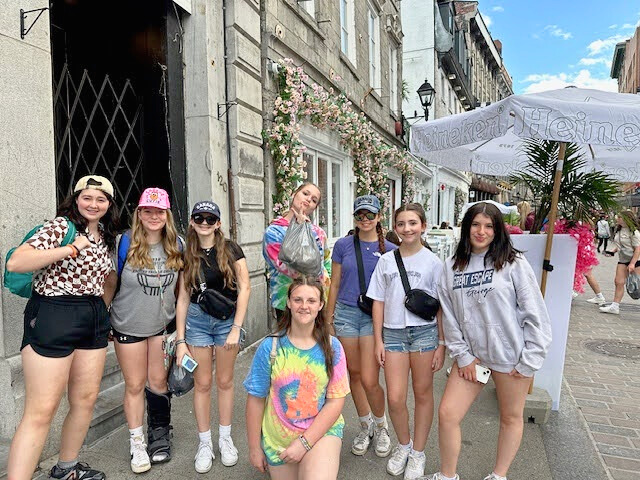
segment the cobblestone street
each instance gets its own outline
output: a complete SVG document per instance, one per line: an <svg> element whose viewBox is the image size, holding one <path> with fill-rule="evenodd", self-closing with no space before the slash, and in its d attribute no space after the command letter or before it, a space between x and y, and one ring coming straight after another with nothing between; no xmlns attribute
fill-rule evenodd
<svg viewBox="0 0 640 480"><path fill-rule="evenodd" d="M585 293L576 298L573 304L565 368L565 377L596 445L599 454L611 478L618 480L640 479L640 303L631 299L626 293L620 306L620 316L601 313L596 305L586 302L594 295L587 284ZM613 299L613 280L618 257L609 258L599 255L601 264L593 270L607 301Z"/></svg>

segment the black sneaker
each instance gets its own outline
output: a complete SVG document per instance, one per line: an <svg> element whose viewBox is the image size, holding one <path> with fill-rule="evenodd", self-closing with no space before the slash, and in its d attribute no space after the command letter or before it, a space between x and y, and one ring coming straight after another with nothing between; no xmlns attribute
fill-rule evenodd
<svg viewBox="0 0 640 480"><path fill-rule="evenodd" d="M79 462L76 465L68 469L63 469L55 465L51 470L49 474L50 478L65 480L105 480L106 476L104 473L90 468L88 464Z"/></svg>

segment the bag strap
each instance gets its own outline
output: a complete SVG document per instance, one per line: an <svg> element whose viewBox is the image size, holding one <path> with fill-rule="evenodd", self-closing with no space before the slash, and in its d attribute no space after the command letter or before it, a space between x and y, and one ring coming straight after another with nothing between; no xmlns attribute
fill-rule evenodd
<svg viewBox="0 0 640 480"><path fill-rule="evenodd" d="M406 294L411 290L406 271L400 254L399 249L394 250L394 255L401 279L405 293Z"/></svg>
<svg viewBox="0 0 640 480"><path fill-rule="evenodd" d="M270 362L271 368L274 364L276 359L277 353L277 344L278 338L275 334L272 338L272 343L270 353Z"/></svg>
<svg viewBox="0 0 640 480"><path fill-rule="evenodd" d="M117 261L118 259L118 278L120 278L125 265L127 260L128 251L130 246L131 240L130 231L125 231L121 236L117 248L118 256Z"/></svg>
<svg viewBox="0 0 640 480"><path fill-rule="evenodd" d="M68 229L66 234L61 243L61 246L65 246L71 244L75 239L77 233L77 229L75 225L69 218L65 217L62 217L66 220Z"/></svg>
<svg viewBox="0 0 640 480"><path fill-rule="evenodd" d="M356 256L358 275L360 286L360 293L364 295L367 292L366 287L363 262L362 253L359 239L357 234L354 234L354 244Z"/></svg>

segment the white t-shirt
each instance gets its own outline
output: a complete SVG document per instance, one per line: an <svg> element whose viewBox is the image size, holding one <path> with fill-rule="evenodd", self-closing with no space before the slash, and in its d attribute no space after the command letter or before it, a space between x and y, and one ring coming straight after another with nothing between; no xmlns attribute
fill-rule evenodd
<svg viewBox="0 0 640 480"><path fill-rule="evenodd" d="M382 255L371 278L370 284L366 294L371 299L384 302L384 327L394 329L400 329L410 326L422 326L430 323L407 310L404 306L405 293L396 262L393 250ZM432 252L426 248L422 248L419 252L407 257L402 257L410 287L423 290L433 297L438 298L437 288L443 269L443 262Z"/></svg>

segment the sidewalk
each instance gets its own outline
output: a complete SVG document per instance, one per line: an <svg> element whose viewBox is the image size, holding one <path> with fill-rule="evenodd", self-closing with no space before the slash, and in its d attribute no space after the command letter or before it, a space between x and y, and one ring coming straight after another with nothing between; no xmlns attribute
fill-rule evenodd
<svg viewBox="0 0 640 480"><path fill-rule="evenodd" d="M593 293L587 284L585 293L574 300L573 305L565 367L565 379L586 423L610 478L617 480L640 479L640 303L631 299L625 292L620 308L620 315L601 314L596 306L585 301L593 297ZM618 256L610 258L599 254L600 264L593 270L607 301L613 300L613 281Z"/></svg>

